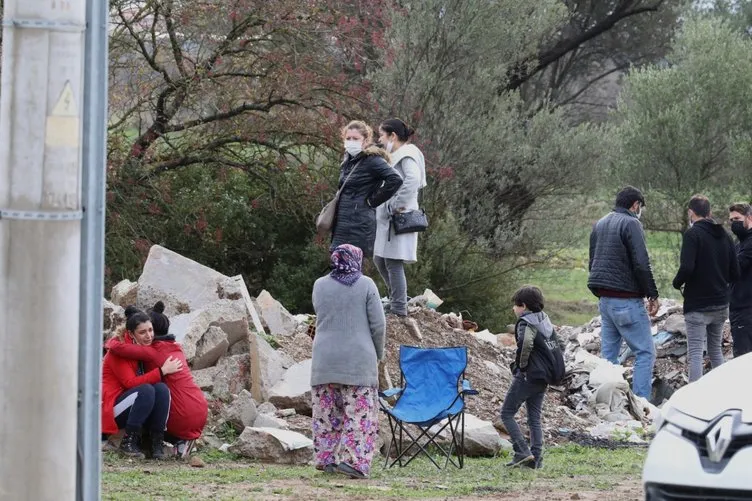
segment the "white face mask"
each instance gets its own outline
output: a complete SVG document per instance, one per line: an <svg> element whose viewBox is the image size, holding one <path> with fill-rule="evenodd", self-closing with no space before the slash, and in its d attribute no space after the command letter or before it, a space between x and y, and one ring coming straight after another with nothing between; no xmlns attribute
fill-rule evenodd
<svg viewBox="0 0 752 501"><path fill-rule="evenodd" d="M362 152L362 142L357 140L345 140L344 145L345 151L353 157L356 156Z"/></svg>
<svg viewBox="0 0 752 501"><path fill-rule="evenodd" d="M393 150L394 145L393 141L390 141L386 144L385 148L388 153L391 153Z"/></svg>
<svg viewBox="0 0 752 501"><path fill-rule="evenodd" d="M641 219L642 216L644 212L644 207L640 206L635 214L638 220Z"/></svg>

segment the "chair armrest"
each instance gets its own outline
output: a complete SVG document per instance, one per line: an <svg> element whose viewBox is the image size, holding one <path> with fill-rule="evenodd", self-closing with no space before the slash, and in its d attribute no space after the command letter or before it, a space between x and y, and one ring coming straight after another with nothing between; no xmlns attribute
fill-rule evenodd
<svg viewBox="0 0 752 501"><path fill-rule="evenodd" d="M478 395L480 391L472 389L469 380L465 379L462 382L462 392L460 392L464 395Z"/></svg>
<svg viewBox="0 0 752 501"><path fill-rule="evenodd" d="M379 396L383 398L388 398L399 394L403 392L404 388L392 388L379 393Z"/></svg>

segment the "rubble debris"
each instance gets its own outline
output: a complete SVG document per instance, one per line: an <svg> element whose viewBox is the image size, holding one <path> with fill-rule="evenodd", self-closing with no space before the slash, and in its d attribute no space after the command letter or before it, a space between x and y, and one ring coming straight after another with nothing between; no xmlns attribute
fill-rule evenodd
<svg viewBox="0 0 752 501"><path fill-rule="evenodd" d="M256 297L256 302L260 310L260 314L269 329L269 333L273 336L290 336L294 334L299 323L294 316L289 313L281 304L272 297L270 293L264 290Z"/></svg>
<svg viewBox="0 0 752 501"><path fill-rule="evenodd" d="M125 317L124 308L105 299L104 298L102 306L103 308L103 344L107 340L115 336L125 321Z"/></svg>
<svg viewBox="0 0 752 501"><path fill-rule="evenodd" d="M130 305L135 305L137 301L138 283L125 279L114 286L111 290L110 299L114 304L124 308Z"/></svg>
<svg viewBox="0 0 752 501"><path fill-rule="evenodd" d="M229 346L227 335L220 327L212 326L206 331L197 344L195 358L194 356L192 367L194 370L198 370L213 366L223 356L227 353Z"/></svg>
<svg viewBox="0 0 752 501"><path fill-rule="evenodd" d="M465 413L465 434L464 438L465 454L469 457L492 457L497 455L501 450L512 450L512 443L501 437L491 421L483 420L469 413ZM451 438L451 432L447 426L438 436L437 442L442 445L449 445ZM432 433L435 433L445 425L447 421L443 420L431 428Z"/></svg>
<svg viewBox="0 0 752 501"><path fill-rule="evenodd" d="M215 366L209 367L199 370L192 370L192 375L195 383L202 390L206 392L212 392L214 385L214 379L218 372L219 368Z"/></svg>
<svg viewBox="0 0 752 501"><path fill-rule="evenodd" d="M224 331L227 337L228 347L238 342L248 338L249 330L247 313L244 305L238 301L223 299L208 304L199 310L190 314L186 330L181 332L182 322L177 326L171 325L170 332L176 336L176 340L181 343L186 358L191 364L196 354L198 344L210 327L215 326Z"/></svg>
<svg viewBox="0 0 752 501"><path fill-rule="evenodd" d="M225 421L238 431L242 432L246 427L257 426L256 422L258 414L256 403L249 392L243 388L231 404L225 408L224 417Z"/></svg>
<svg viewBox="0 0 752 501"><path fill-rule="evenodd" d="M311 376L311 366L312 360L309 359L292 366L285 372L281 380L270 389L268 400L278 408L293 408L298 414L311 415L311 388L310 384Z"/></svg>
<svg viewBox="0 0 752 501"><path fill-rule="evenodd" d="M430 289L425 289L425 291L420 295L412 298L408 301L408 305L418 307L431 309L436 310L444 302Z"/></svg>
<svg viewBox="0 0 752 501"><path fill-rule="evenodd" d="M483 341L490 343L494 345L498 345L498 341L497 336L491 333L487 328L483 330L475 333L474 334L477 338Z"/></svg>
<svg viewBox="0 0 752 501"><path fill-rule="evenodd" d="M165 315L171 318L180 314L189 313L204 307L220 298L218 290L225 296L236 294L240 298L240 293L235 282L228 277L212 269L158 245L153 245L151 249L138 282L136 305L143 309L148 309L161 299L165 305Z"/></svg>
<svg viewBox="0 0 752 501"><path fill-rule="evenodd" d="M280 350L275 350L264 338L257 334L252 334L255 339L255 346L251 346L250 363L258 369L252 372L252 388L257 389L262 401L267 401L269 398L269 390L280 381L284 375L286 370L293 366L295 362L289 355Z"/></svg>
<svg viewBox="0 0 752 501"><path fill-rule="evenodd" d="M289 427L286 420L269 414L259 414L256 418L253 424L254 427L261 427L281 429L289 429ZM310 420L308 423L308 427L310 427Z"/></svg>
<svg viewBox="0 0 752 501"><path fill-rule="evenodd" d="M310 460L310 449L298 456L287 438L310 436L310 362L316 318L309 315L292 315L267 292L261 293L258 303L249 295L241 276L230 278L155 245L139 282L121 282L113 296L119 300L136 290L137 304L147 308L160 299L170 307L171 331L177 335L192 366L194 379L209 400L210 416L201 446L224 447L216 437L227 422L246 437L226 447L260 460L285 462ZM557 333L566 343L565 358L567 377L559 387L550 387L544 406L544 433L547 441L567 441L608 446L624 439L639 444L658 410L647 400L635 397L629 389L633 359L628 349L623 349L617 366L600 358L601 318L596 317L582 326L560 326ZM499 409L512 378L509 367L514 358L516 345L513 324L506 333L494 334L455 313L439 313L429 307L429 291L411 300L408 320L388 316L385 358L379 369L381 388L400 384L399 348L402 344L423 347L468 346L467 377L481 395L466 398L466 447L468 455L494 454L508 445L497 421ZM686 339L680 304L664 300L657 316L651 320L657 355L652 403L662 403L674 390L686 384ZM123 327L123 308L114 302L103 301L104 337L109 337ZM388 444L389 427L383 420L378 444ZM296 433L282 438L286 445L264 430ZM729 352L731 339L726 325L724 347ZM520 415L522 427L526 428L524 408Z"/></svg>
<svg viewBox="0 0 752 501"><path fill-rule="evenodd" d="M307 464L311 459L313 452L313 444L312 440L296 432L272 428L266 428L246 427L233 445L228 448L230 452L249 458L269 462L283 464Z"/></svg>
<svg viewBox="0 0 752 501"><path fill-rule="evenodd" d="M680 334L686 337L687 333L687 329L685 320L683 314L675 314L668 317L665 322L663 328L666 332Z"/></svg>

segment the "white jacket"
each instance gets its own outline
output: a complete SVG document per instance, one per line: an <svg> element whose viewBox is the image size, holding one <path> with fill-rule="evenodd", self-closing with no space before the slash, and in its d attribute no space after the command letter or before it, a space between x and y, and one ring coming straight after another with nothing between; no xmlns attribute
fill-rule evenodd
<svg viewBox="0 0 752 501"><path fill-rule="evenodd" d="M405 261L407 263L413 263L417 261L417 250L418 232L396 235L393 230L390 231L390 218L392 213L402 209L409 210L415 210L419 208L418 199L419 190L427 185L425 167L425 161L422 153L415 145L405 144L391 154L391 164L403 178L403 183L399 190L386 202L378 207L376 213L377 227L374 248L374 256Z"/></svg>

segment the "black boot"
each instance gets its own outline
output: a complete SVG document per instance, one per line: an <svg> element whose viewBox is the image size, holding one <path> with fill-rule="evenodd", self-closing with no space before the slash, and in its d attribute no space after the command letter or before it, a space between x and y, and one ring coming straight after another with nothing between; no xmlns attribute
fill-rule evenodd
<svg viewBox="0 0 752 501"><path fill-rule="evenodd" d="M151 453L152 459L157 460L163 460L165 457L163 446L164 434L163 432L150 432L151 444Z"/></svg>
<svg viewBox="0 0 752 501"><path fill-rule="evenodd" d="M126 432L122 439L118 450L122 454L126 456L138 459L143 459L145 456L140 448L140 439L141 437L139 432Z"/></svg>

